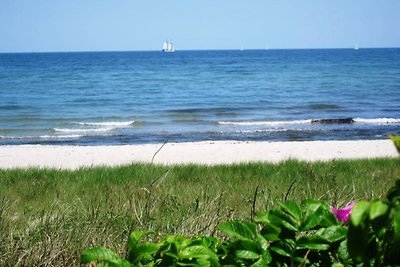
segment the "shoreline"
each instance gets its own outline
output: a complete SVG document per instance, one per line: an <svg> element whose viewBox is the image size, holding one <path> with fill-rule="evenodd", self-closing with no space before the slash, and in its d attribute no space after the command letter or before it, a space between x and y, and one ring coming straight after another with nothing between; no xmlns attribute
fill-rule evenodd
<svg viewBox="0 0 400 267"><path fill-rule="evenodd" d="M109 166L116 166L134 163L151 163L154 155L153 163L169 165L190 164L200 164L211 165L253 162L264 162L275 163L290 159L306 161L324 161L336 159L357 159L393 157L398 157L396 149L391 140L360 140L358 141L315 141L269 142L211 141L180 143L166 143L162 148L162 144L152 144L105 146L63 146L29 145L0 146L0 169L37 167L42 168L69 169L76 169L82 167Z"/></svg>

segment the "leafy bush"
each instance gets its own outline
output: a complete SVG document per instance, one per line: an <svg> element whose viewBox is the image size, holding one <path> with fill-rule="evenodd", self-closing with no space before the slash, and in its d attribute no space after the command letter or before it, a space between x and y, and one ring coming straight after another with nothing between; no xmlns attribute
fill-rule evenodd
<svg viewBox="0 0 400 267"><path fill-rule="evenodd" d="M398 152L400 153L400 135L389 135L389 137L393 142L395 146L396 147Z"/></svg>
<svg viewBox="0 0 400 267"><path fill-rule="evenodd" d="M196 237L168 236L158 242L141 241L147 236L156 234L149 231L135 231L129 236L127 253L125 259L120 258L115 252L103 247L93 248L84 250L81 255L82 263L98 263L98 266L122 267L130 266L281 266L400 266L400 185L400 179L389 192L386 200L360 201L353 208L349 222L342 223L337 220L327 202L322 201L308 200L301 204L291 201L279 202L279 207L266 212L259 212L253 222L232 221L221 224L218 229L229 237L225 240L219 240L214 237Z"/></svg>
<svg viewBox="0 0 400 267"><path fill-rule="evenodd" d="M351 217L351 222L348 233L348 250L351 257L356 263L362 263L366 266L387 266L400 264L400 200L400 179L393 188L389 192L386 201L377 200L369 201L360 201L354 208Z"/></svg>

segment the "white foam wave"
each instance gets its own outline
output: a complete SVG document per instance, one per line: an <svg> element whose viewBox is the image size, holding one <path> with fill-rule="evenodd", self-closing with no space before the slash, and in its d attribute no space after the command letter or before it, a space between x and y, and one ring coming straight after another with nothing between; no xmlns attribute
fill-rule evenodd
<svg viewBox="0 0 400 267"><path fill-rule="evenodd" d="M238 122L232 121L222 122L218 122L218 124L223 125L243 126L258 126L267 125L271 126L282 125L304 124L311 123L311 119L306 119L308 120L302 120L282 121L246 121Z"/></svg>
<svg viewBox="0 0 400 267"><path fill-rule="evenodd" d="M26 139L67 139L84 137L86 135L78 135L74 134L76 135L51 135L33 136L0 136L0 139L13 139L11 140L17 139L21 140Z"/></svg>
<svg viewBox="0 0 400 267"><path fill-rule="evenodd" d="M368 118L370 119L364 118L356 118L353 120L357 123L372 124L400 124L400 119L398 118Z"/></svg>
<svg viewBox="0 0 400 267"><path fill-rule="evenodd" d="M80 133L97 132L105 132L110 131L115 128L113 127L109 127L105 128L97 128L83 129L79 129L61 128L53 128L53 131L57 132L72 133Z"/></svg>
<svg viewBox="0 0 400 267"><path fill-rule="evenodd" d="M55 136L47 135L39 136L39 138L50 139L60 139L77 138L83 137L86 135L81 135L76 134L72 135L59 135Z"/></svg>
<svg viewBox="0 0 400 267"><path fill-rule="evenodd" d="M242 126L273 126L288 125L305 124L312 123L313 119L306 119L304 120L299 120L277 121L233 121L219 122L217 123L221 125ZM400 124L400 118L354 118L354 122L358 123L369 124L379 124L381 125L386 124Z"/></svg>
<svg viewBox="0 0 400 267"><path fill-rule="evenodd" d="M277 132L285 132L290 130L288 129L265 129L263 130L251 130L237 131L234 133L260 133Z"/></svg>
<svg viewBox="0 0 400 267"><path fill-rule="evenodd" d="M132 125L136 122L134 121L112 121L110 122L74 122L74 124L82 125L87 126L106 126L113 127L111 126L118 127L130 126Z"/></svg>

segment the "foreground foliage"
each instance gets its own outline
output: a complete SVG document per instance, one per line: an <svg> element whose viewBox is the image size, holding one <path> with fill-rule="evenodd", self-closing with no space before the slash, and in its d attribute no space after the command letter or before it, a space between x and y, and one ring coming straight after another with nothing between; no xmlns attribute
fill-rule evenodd
<svg viewBox="0 0 400 267"><path fill-rule="evenodd" d="M141 241L143 237L154 232L135 231L129 236L127 254L125 259L120 258L115 252L103 247L93 248L84 250L81 255L82 263L100 262L98 266L122 267L130 266L285 266L400 266L400 179L393 188L389 192L386 200L361 201L356 204L352 211L348 225L338 222L327 202L323 201L308 200L300 204L294 201L286 201L279 203L279 207L266 212L259 212L253 222L239 221L231 221L220 225L219 230L223 232L229 237L225 240L203 236L188 238L180 236L169 236L157 242Z"/></svg>
<svg viewBox="0 0 400 267"><path fill-rule="evenodd" d="M324 201L336 207L343 207L354 200L383 198L390 187L400 175L400 160L387 158L364 160L338 160L326 162L309 162L287 161L276 164L258 163L215 166L188 165L180 166L167 166L144 164L134 164L130 166L85 168L72 171L43 169L30 169L0 170L0 266L80 266L80 254L84 248L101 246L109 248L125 259L127 250L127 239L133 230L154 231L157 235L146 235L138 241L158 242L171 235L196 236L212 236L221 241L228 237L218 229L222 222L234 221L254 221L255 211L276 208L279 203L289 199L303 204L308 198Z"/></svg>
<svg viewBox="0 0 400 267"><path fill-rule="evenodd" d="M400 135L389 135L389 137L393 142L398 152L400 153Z"/></svg>

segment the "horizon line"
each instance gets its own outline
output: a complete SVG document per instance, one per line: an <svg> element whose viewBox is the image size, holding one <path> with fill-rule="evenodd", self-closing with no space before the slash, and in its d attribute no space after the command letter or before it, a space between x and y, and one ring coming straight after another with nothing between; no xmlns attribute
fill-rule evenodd
<svg viewBox="0 0 400 267"><path fill-rule="evenodd" d="M33 51L35 50L29 51L0 51L0 54L21 54L44 53L95 53L130 52L162 52L162 49L152 49L148 50L71 50L49 51ZM243 51L267 50L332 50L336 49L341 50L354 50L354 47L334 47L316 48L318 47L310 48L277 48L269 47L268 49L264 48L246 48L242 50ZM211 48L209 49L176 49L175 53L176 52L205 51L242 51L240 48L227 48L215 49ZM359 50L366 49L399 49L400 47L392 46L388 46L386 47L358 47Z"/></svg>

